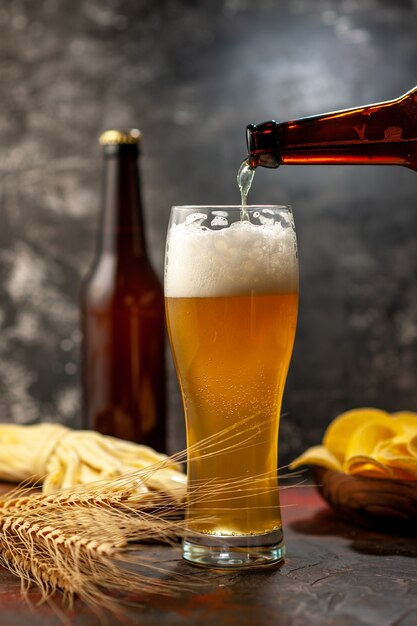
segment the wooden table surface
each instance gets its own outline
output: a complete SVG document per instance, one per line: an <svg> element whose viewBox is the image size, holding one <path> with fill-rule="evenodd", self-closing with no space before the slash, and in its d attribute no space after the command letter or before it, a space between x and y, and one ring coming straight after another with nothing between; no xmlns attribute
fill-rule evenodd
<svg viewBox="0 0 417 626"><path fill-rule="evenodd" d="M190 566L182 561L178 550L168 547L150 547L149 552L172 576L179 572L190 575L193 589L176 597L164 598L153 596L139 598L141 605L125 611L122 619L111 617L108 623L112 625L121 623L145 626L231 626L266 625L289 626L415 626L417 622L417 539L387 535L353 527L341 521L320 498L313 486L282 488L282 501L287 557L284 564L277 568L255 573L225 573L203 570ZM19 582L5 570L0 569L0 626L55 626L61 623L60 618L47 606L30 608L20 596ZM79 602L73 612L66 612L70 624L82 626L96 626L101 622ZM31 591L30 598L36 602L37 594Z"/></svg>

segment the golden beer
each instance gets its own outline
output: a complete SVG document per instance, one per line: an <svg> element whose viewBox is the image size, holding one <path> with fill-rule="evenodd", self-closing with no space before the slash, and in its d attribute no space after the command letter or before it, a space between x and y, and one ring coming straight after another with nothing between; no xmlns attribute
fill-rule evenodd
<svg viewBox="0 0 417 626"><path fill-rule="evenodd" d="M282 395L293 345L296 324L298 296L294 293L266 295L195 298L167 298L166 303L170 336L185 406L187 430L187 446L192 451L189 456L190 504L188 522L191 529L221 535L244 535L268 532L281 527L277 483L277 440ZM231 449L224 451L227 445L221 437L210 450L213 456L199 458L199 454L205 454L196 444L240 422L241 428L231 442ZM208 493L201 499L199 491L205 483ZM260 432L252 432L257 424Z"/></svg>
<svg viewBox="0 0 417 626"><path fill-rule="evenodd" d="M277 444L280 412L283 392L294 341L298 304L298 279L294 231L275 226L236 225L223 231L181 227L168 235L167 260L165 284L168 331L185 410L188 457L188 491L187 524L191 543L204 544L204 536L239 542L238 550L250 545L250 538L261 538L282 537L277 474ZM188 558L201 564L204 559Z"/></svg>

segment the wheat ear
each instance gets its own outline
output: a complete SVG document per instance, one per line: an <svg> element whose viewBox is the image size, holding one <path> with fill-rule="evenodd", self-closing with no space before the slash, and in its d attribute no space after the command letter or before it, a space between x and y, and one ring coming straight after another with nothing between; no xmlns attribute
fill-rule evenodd
<svg viewBox="0 0 417 626"><path fill-rule="evenodd" d="M57 590L61 590L69 605L77 595L90 606L117 610L118 604L114 597L123 593L137 598L149 593L172 594L189 586L189 582L178 575L168 581L159 575L164 571L149 558L143 544L156 541L174 545L184 533L185 527L183 516L184 501L182 497L183 485L177 498L172 488L166 493L162 491L143 492L140 486L166 467L184 460L187 455L184 451L144 469L134 471L117 479L95 483L49 495L28 493L16 490L0 502L0 562L21 579L24 592L33 584L40 590L43 601L49 599ZM253 446L262 426L253 419L238 422L195 446L191 450L193 457L203 458L226 453L236 446ZM210 493L219 492L219 485L199 485L200 498L210 497ZM134 541L134 554L128 547ZM225 485L225 491L230 490L230 485ZM242 430L246 432L242 443ZM258 477L253 477L255 485Z"/></svg>

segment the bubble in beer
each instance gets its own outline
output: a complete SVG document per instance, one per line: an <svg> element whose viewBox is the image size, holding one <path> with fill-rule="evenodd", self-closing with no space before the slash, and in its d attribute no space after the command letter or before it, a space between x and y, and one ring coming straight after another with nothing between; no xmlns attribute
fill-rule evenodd
<svg viewBox="0 0 417 626"><path fill-rule="evenodd" d="M192 213L186 217L185 224L189 226L190 225L200 226L206 219L207 218L206 214L200 213Z"/></svg>
<svg viewBox="0 0 417 626"><path fill-rule="evenodd" d="M228 220L224 217L217 215L216 215L210 223L211 226L221 226L223 227L228 226Z"/></svg>

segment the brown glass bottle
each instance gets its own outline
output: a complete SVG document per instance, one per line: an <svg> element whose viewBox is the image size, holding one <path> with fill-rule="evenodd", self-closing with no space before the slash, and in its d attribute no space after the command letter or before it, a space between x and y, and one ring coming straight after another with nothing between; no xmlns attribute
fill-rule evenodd
<svg viewBox="0 0 417 626"><path fill-rule="evenodd" d="M165 356L164 303L161 285L150 264L147 254L145 238L138 164L139 130L125 131L106 131L100 138L104 154L104 174L103 207L98 249L94 263L82 286L81 299L83 333L84 405L87 426L102 433L152 446L160 451L165 451Z"/></svg>
<svg viewBox="0 0 417 626"><path fill-rule="evenodd" d="M401 165L417 170L417 87L396 100L279 123L271 121L257 125L251 124L247 126L248 161L251 167L277 167L282 164L392 164Z"/></svg>

